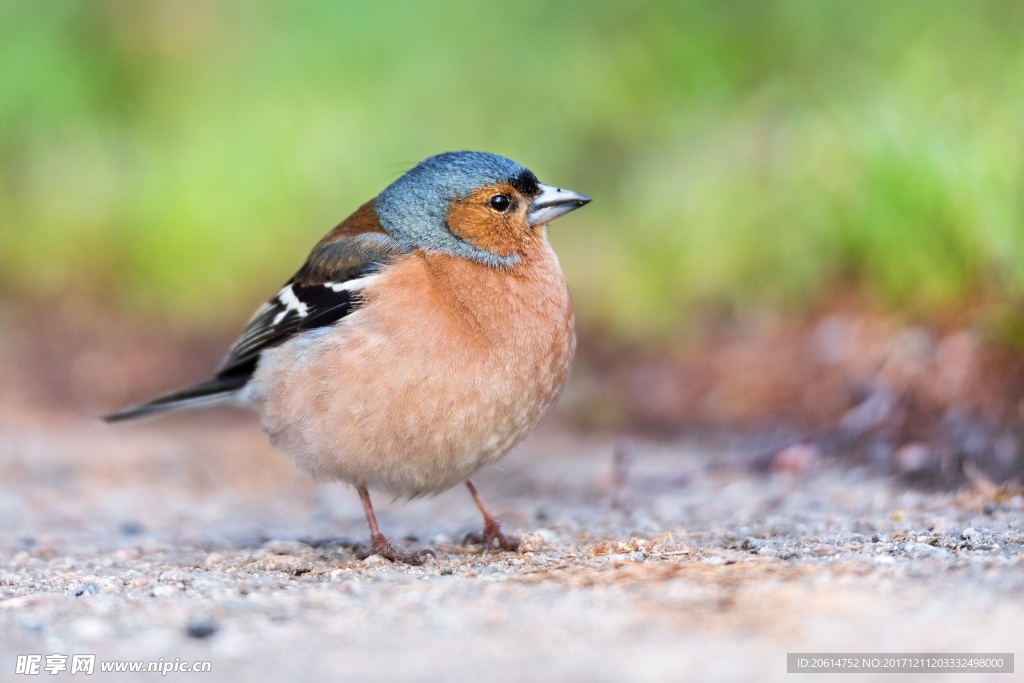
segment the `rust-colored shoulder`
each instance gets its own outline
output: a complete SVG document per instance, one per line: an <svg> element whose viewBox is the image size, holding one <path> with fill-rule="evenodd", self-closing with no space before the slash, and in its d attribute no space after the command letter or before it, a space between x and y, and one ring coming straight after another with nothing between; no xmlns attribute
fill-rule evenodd
<svg viewBox="0 0 1024 683"><path fill-rule="evenodd" d="M374 204L374 200L370 200L363 205L339 224L321 240L318 246L322 246L342 238L368 233L378 233L387 234L381 225Z"/></svg>

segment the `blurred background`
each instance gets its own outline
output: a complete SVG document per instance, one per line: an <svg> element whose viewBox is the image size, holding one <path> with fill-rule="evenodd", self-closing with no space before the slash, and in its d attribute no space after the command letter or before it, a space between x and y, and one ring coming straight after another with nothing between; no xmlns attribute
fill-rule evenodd
<svg viewBox="0 0 1024 683"><path fill-rule="evenodd" d="M1002 475L1020 467L1015 434L1021 420L1024 268L1024 51L1020 38L1024 6L1016 2L793 2L552 3L524 0L508 7L446 1L370 3L51 0L0 2L0 340L10 401L36 400L93 414L199 378L212 367L255 308L295 270L321 235L420 159L448 149L485 149L522 161L544 180L588 193L596 201L550 231L574 294L581 331L581 359L563 406L573 423L590 429L666 431L707 424L872 433L870 457L947 475L972 457ZM801 450L780 466L819 455Z"/></svg>

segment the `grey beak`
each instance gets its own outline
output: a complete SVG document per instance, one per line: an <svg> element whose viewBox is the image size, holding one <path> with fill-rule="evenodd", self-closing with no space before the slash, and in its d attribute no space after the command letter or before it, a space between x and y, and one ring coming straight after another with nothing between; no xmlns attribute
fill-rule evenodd
<svg viewBox="0 0 1024 683"><path fill-rule="evenodd" d="M530 204L527 215L527 221L532 226L549 222L590 202L591 198L587 196L567 190L542 184L538 184L542 192Z"/></svg>

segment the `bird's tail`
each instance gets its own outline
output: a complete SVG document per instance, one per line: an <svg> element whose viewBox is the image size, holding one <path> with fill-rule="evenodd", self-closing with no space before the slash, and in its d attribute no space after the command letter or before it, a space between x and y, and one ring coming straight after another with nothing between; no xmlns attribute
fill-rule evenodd
<svg viewBox="0 0 1024 683"><path fill-rule="evenodd" d="M166 411L183 408L207 406L222 402L230 398L249 381L251 376L240 374L219 377L158 398L143 404L123 409L105 416L101 419L107 422L117 422L135 419Z"/></svg>

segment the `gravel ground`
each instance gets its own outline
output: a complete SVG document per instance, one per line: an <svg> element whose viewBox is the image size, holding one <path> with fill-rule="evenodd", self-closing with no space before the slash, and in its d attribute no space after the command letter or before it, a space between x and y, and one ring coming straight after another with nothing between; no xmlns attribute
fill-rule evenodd
<svg viewBox="0 0 1024 683"><path fill-rule="evenodd" d="M138 426L108 427L80 417L6 406L0 426L0 679L31 680L14 674L17 654L98 654L98 660L210 661L211 674L169 674L170 680L437 680L460 681L777 680L786 677L786 652L1014 652L1024 634L1024 505L1020 495L983 486L957 493L911 490L863 470L826 461L797 472L757 472L722 465L739 454L693 443L631 442L629 463L614 467L615 440L583 437L550 422L500 465L480 475L476 484L509 531L526 535L526 553L484 553L459 541L480 522L464 489L409 503L376 501L382 529L393 538L437 553L421 567L396 566L375 556L359 561L351 545L367 535L357 496L341 485L316 485L270 448L254 421L232 414L175 417ZM100 674L98 680L152 680L160 674ZM983 675L949 674L928 680L983 680Z"/></svg>

